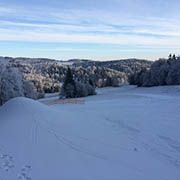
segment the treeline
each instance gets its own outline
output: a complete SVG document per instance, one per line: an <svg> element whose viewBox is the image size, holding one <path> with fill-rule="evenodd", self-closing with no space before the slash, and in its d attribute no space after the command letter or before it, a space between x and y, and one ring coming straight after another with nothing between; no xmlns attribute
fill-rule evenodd
<svg viewBox="0 0 180 180"><path fill-rule="evenodd" d="M129 77L132 74L139 71L144 68L149 68L153 62L151 61L135 59L125 59L123 60L105 61L99 61L81 60L71 60L72 63L73 61L73 66L76 67L82 67L86 69L86 68L93 67L99 67L107 68L113 70L115 70L119 72L124 73Z"/></svg>
<svg viewBox="0 0 180 180"><path fill-rule="evenodd" d="M0 57L0 104L2 104L8 100L14 97L23 96L31 98L36 99L44 97L45 93L49 93L60 92L63 94L64 88L63 82L65 81L67 72L68 72L68 67L70 67L75 85L74 89L75 88L73 97L79 97L84 96L91 95L95 94L95 87L105 87L110 86L117 87L129 83L129 79L132 74L141 70L146 67L146 68L150 67L151 63L150 61L146 61L133 59L125 60L101 62L97 61L81 60L71 60L66 62L48 59L40 59L22 58ZM70 94L71 94L73 88L66 87L66 91L68 89ZM72 96L67 94L65 94L65 97Z"/></svg>
<svg viewBox="0 0 180 180"><path fill-rule="evenodd" d="M62 87L66 76L68 68L70 65L73 76L75 83L76 88L76 92L74 97L79 97L91 95L95 94L95 87L118 86L128 82L127 76L123 73L113 70L107 68L99 67L91 67L87 68L79 67L75 67L71 64L66 64L57 61L44 59L37 59L11 58L0 58L0 103L1 105L10 99L16 97L23 96L28 97L33 99L44 98L45 93L49 93L60 92L64 89ZM65 96L68 97L69 95Z"/></svg>
<svg viewBox="0 0 180 180"><path fill-rule="evenodd" d="M167 59L160 59L152 64L150 68L143 68L142 70L131 75L130 80L130 84L139 86L139 87L143 86L144 87L158 86L163 85L179 85L180 83L180 57L175 55L171 55L171 53Z"/></svg>
<svg viewBox="0 0 180 180"><path fill-rule="evenodd" d="M90 66L86 67L78 66L74 66L74 63L70 63L52 60L42 59L36 59L16 58L3 58L3 61L7 61L9 66L18 68L19 70L23 75L26 80L31 81L33 82L38 91L43 91L46 93L50 93L57 92L61 89L62 83L65 77L67 71L68 65L72 70L73 75L74 74L75 78L83 81L87 81L90 79L92 80L96 87L116 86L120 86L120 85L128 82L128 78L126 74L112 69L99 66Z"/></svg>

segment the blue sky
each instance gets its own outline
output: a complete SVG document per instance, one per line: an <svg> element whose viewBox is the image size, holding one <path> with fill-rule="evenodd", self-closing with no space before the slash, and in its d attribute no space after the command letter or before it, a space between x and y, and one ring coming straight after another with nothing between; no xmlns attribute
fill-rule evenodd
<svg viewBox="0 0 180 180"><path fill-rule="evenodd" d="M180 1L176 0L88 0L32 0L28 1L22 0L7 0L0 3L0 43L1 55L8 56L45 57L59 59L84 58L102 60L111 60L115 59L136 57L137 58L156 59L160 57L166 57L170 52L178 54L180 46Z"/></svg>

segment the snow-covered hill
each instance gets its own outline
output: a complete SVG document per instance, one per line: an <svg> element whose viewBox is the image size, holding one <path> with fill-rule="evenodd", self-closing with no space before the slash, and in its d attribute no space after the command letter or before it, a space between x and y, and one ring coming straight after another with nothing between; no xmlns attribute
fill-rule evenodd
<svg viewBox="0 0 180 180"><path fill-rule="evenodd" d="M84 104L58 104L52 105L51 101L57 100L53 97L43 101L43 103L24 98L16 98L11 100L0 108L0 180L93 180L175 180L179 180L180 174L180 104L180 87L176 86L147 88L137 88L133 86L126 86L119 88L107 88L98 90L98 96L87 97ZM47 101L52 106L47 106Z"/></svg>

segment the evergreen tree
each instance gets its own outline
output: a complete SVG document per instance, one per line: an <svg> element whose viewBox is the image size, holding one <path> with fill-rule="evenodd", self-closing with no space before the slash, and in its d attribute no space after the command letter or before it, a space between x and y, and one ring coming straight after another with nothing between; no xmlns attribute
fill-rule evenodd
<svg viewBox="0 0 180 180"><path fill-rule="evenodd" d="M92 80L93 79L89 79L89 83L93 88L95 86Z"/></svg>
<svg viewBox="0 0 180 180"><path fill-rule="evenodd" d="M173 53L172 60L176 60L176 55L174 54Z"/></svg>
<svg viewBox="0 0 180 180"><path fill-rule="evenodd" d="M72 98L76 97L76 86L75 81L74 81L72 72L70 68L68 67L66 75L62 89L61 95L65 96L67 98Z"/></svg>
<svg viewBox="0 0 180 180"><path fill-rule="evenodd" d="M171 60L172 58L172 54L170 54L169 53L168 60Z"/></svg>
<svg viewBox="0 0 180 180"><path fill-rule="evenodd" d="M106 86L112 86L112 78L108 76L106 80Z"/></svg>
<svg viewBox="0 0 180 180"><path fill-rule="evenodd" d="M70 84L74 84L74 81L72 72L70 68L68 67L65 79L64 83L64 87L65 86L70 83Z"/></svg>

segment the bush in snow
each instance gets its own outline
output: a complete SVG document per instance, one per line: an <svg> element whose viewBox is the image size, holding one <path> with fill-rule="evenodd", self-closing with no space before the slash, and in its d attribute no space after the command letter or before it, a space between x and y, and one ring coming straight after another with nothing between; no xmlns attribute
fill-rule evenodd
<svg viewBox="0 0 180 180"><path fill-rule="evenodd" d="M88 83L86 83L80 82L76 80L76 81L74 80L72 72L70 68L68 68L67 73L65 78L64 83L62 87L61 93L61 97L63 96L67 98L84 97L89 95L93 95L96 94L95 91L95 86L93 86L93 83L90 79Z"/></svg>
<svg viewBox="0 0 180 180"><path fill-rule="evenodd" d="M24 91L24 96L32 99L38 99L39 95L39 93L38 93L36 88L33 83L33 82L25 80L23 83Z"/></svg>
<svg viewBox="0 0 180 180"><path fill-rule="evenodd" d="M38 93L38 90L34 84L34 82L33 81L25 80L22 74L19 70L18 68L7 65L7 66L2 65L1 67L0 74L0 105L4 104L7 101L12 98L23 96L34 99L36 99L44 97L44 93L39 91Z"/></svg>
<svg viewBox="0 0 180 180"><path fill-rule="evenodd" d="M96 94L95 89L95 87L88 83L84 83L76 81L75 83L76 85L76 90L77 94L76 97L83 97L91 95L95 95Z"/></svg>
<svg viewBox="0 0 180 180"><path fill-rule="evenodd" d="M5 102L12 98L22 96L24 96L23 83L23 79L21 73L20 74L17 68L8 67L4 69L5 70L1 72L0 83L0 103L1 105Z"/></svg>

